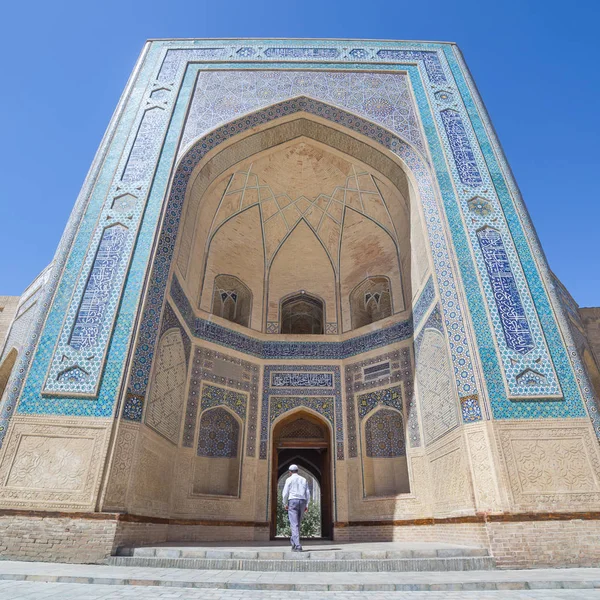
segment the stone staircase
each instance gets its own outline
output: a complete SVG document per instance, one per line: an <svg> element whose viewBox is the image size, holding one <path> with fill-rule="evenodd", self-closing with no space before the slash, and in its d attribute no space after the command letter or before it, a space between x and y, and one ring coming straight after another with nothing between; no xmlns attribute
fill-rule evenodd
<svg viewBox="0 0 600 600"><path fill-rule="evenodd" d="M432 543L391 543L306 545L304 553L293 553L283 546L263 547L253 546L226 547L211 545L194 546L190 545L160 545L156 546L120 548L116 555L107 559L107 564L115 566L258 572L401 572L452 571L478 571L495 569L495 561L484 548Z"/></svg>

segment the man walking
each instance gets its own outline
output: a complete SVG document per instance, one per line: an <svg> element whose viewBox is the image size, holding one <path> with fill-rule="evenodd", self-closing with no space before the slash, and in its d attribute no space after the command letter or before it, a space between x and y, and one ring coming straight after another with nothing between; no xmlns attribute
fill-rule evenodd
<svg viewBox="0 0 600 600"><path fill-rule="evenodd" d="M289 468L290 477L286 480L283 492L283 503L287 511L291 527L291 543L293 552L302 552L302 547L300 541L300 525L305 512L308 510L308 503L310 500L310 491L306 479L298 474L298 467L292 463Z"/></svg>

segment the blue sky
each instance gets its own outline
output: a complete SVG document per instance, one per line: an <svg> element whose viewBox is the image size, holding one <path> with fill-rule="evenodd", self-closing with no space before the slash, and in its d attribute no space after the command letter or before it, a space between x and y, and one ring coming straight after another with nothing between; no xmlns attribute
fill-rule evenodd
<svg viewBox="0 0 600 600"><path fill-rule="evenodd" d="M551 266L582 306L600 305L600 201L594 177L600 175L600 119L597 107L600 94L600 37L596 30L600 15L600 3L589 0L571 2L511 0L471 0L425 1L381 0L377 2L310 0L292 2L175 0L56 2L38 1L4 3L0 27L3 43L0 146L0 295L18 295L51 259L81 184L129 74L146 38L172 37L311 37L408 39L454 41L459 44L474 75L529 208Z"/></svg>

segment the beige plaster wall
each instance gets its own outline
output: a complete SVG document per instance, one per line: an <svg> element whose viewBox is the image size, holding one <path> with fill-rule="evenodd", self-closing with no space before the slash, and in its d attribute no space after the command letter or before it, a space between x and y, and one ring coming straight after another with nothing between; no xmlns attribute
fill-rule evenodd
<svg viewBox="0 0 600 600"><path fill-rule="evenodd" d="M579 314L584 327L588 342L591 349L597 366L600 366L600 307L588 307L586 308L579 308Z"/></svg>
<svg viewBox="0 0 600 600"><path fill-rule="evenodd" d="M18 296L0 296L0 355L1 355L5 340L17 310L20 297Z"/></svg>

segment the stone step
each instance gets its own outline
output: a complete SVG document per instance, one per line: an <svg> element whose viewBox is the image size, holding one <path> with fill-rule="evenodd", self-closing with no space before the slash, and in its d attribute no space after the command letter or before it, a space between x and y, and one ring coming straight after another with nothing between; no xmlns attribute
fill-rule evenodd
<svg viewBox="0 0 600 600"><path fill-rule="evenodd" d="M117 556L124 557L174 559L180 558L193 559L230 559L279 561L284 560L296 561L301 560L365 560L459 558L488 557L490 552L485 548L462 546L449 546L437 547L432 545L425 547L392 547L392 549L337 549L306 547L304 552L299 553L278 549L266 549L220 548L185 546L181 547L171 546L124 547L117 549Z"/></svg>
<svg viewBox="0 0 600 600"><path fill-rule="evenodd" d="M379 574L371 573L332 573L325 577L321 574L307 573L301 577L288 573L262 573L243 571L230 571L214 572L180 569L146 569L96 565L53 564L0 561L0 580L76 583L87 584L146 586L159 586L165 588L197 588L288 591L462 591L497 590L596 589L600 589L600 569L549 569L514 571L485 571L420 573L416 572ZM82 584L82 593L76 597L88 597Z"/></svg>
<svg viewBox="0 0 600 600"><path fill-rule="evenodd" d="M487 556L464 556L444 558L366 558L346 559L324 558L295 558L300 555L293 553L293 558L183 558L174 558L131 556L115 556L107 559L106 564L125 567L138 567L215 570L263 572L363 572L413 572L436 571L465 571L488 570L496 568L494 558Z"/></svg>

